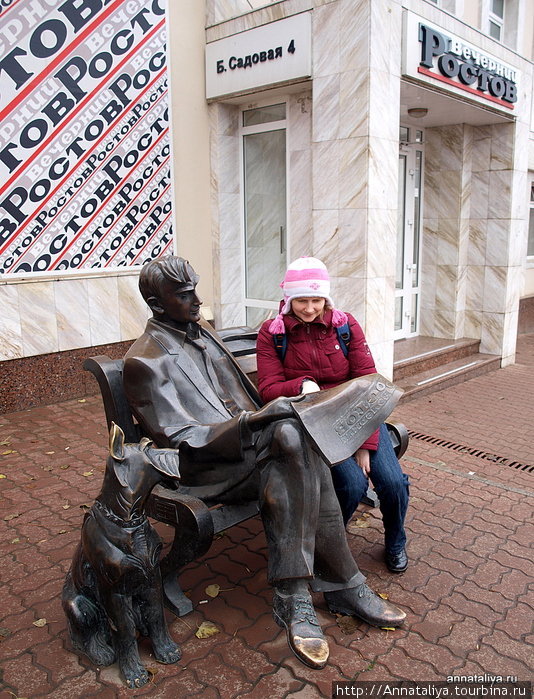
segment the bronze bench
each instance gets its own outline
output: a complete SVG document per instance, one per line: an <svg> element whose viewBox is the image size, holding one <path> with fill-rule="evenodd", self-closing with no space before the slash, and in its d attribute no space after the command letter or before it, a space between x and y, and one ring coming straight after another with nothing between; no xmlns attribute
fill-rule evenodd
<svg viewBox="0 0 534 699"><path fill-rule="evenodd" d="M169 551L160 562L164 591L164 603L176 616L182 616L193 610L192 602L184 595L178 581L178 571L183 567L208 551L215 535L258 514L259 507L257 502L238 505L207 504L200 500L180 491L180 487L174 490L157 484L150 495L147 514L154 519L174 527L174 538ZM127 443L138 443L143 435L139 425L135 422L124 392L122 379L123 361L111 359L103 354L86 359L82 367L94 375L99 385L104 407L108 430L113 422L123 430ZM394 422L386 422L397 457L403 456L408 444L408 433L404 425ZM366 502L376 507L377 502L374 492L369 492Z"/></svg>

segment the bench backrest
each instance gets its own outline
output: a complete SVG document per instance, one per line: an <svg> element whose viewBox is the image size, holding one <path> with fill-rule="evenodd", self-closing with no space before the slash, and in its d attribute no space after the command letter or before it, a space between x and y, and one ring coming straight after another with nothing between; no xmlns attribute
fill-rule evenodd
<svg viewBox="0 0 534 699"><path fill-rule="evenodd" d="M139 425L134 421L131 410L125 395L123 384L123 359L112 360L107 355L98 355L84 360L83 369L91 372L97 380L100 388L104 407L108 430L109 432L112 421L123 430L126 442L131 443L138 443L143 435Z"/></svg>

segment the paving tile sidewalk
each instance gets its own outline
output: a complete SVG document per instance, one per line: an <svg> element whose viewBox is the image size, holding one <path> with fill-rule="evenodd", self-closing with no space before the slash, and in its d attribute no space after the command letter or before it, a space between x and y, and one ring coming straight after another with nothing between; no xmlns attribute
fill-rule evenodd
<svg viewBox="0 0 534 699"><path fill-rule="evenodd" d="M361 621L344 630L316 596L316 605L331 648L330 662L322 672L308 669L290 655L285 638L270 616L270 592L265 578L266 546L259 519L250 520L219 537L205 557L187 568L181 578L195 604L195 611L181 620L168 615L172 635L183 647L183 659L175 666L156 664L145 641L141 643L143 658L154 674L148 687L131 692L122 686L115 666L99 669L72 652L60 603L60 590L79 534L84 505L91 503L101 485L107 440L99 398L93 397L0 416L0 699L152 696L159 697L330 697L334 680L444 680L451 675L500 675L532 680L533 562L534 445L531 438L534 424L534 335L521 336L517 364L399 406L394 413L415 434L402 464L411 478L411 505L408 517L410 568L401 577L390 574L384 569L381 521L375 509L361 508L350 526L349 543L372 587L408 610L406 627L392 632L371 628ZM193 633L203 620L213 621L221 631L210 639L198 640ZM204 591L211 582L221 585L220 595L212 600ZM159 525L160 534L169 539L169 531Z"/></svg>

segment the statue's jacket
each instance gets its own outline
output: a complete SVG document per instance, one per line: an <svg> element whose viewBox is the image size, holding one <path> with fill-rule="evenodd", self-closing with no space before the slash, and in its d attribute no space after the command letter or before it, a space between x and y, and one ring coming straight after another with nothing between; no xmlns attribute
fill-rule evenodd
<svg viewBox="0 0 534 699"><path fill-rule="evenodd" d="M179 449L181 482L185 486L190 486L193 493L205 499L215 499L241 482L254 470L253 436L246 426L245 413L259 408L261 402L255 387L223 344L215 335L207 323L190 324L199 337L192 345L187 341L186 332L153 318L148 321L144 332L125 355L123 376L125 393L133 412L146 435L153 439L157 446Z"/></svg>

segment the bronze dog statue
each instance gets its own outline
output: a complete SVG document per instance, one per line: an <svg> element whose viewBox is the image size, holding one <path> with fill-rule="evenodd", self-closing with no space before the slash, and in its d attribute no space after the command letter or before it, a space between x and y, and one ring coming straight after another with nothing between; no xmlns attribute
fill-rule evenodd
<svg viewBox="0 0 534 699"><path fill-rule="evenodd" d="M137 646L136 631L151 639L155 658L161 663L176 663L181 657L180 649L170 637L163 612L161 578L159 564L161 541L144 513L145 502L154 486L164 480L179 478L178 457L176 450L152 448L150 439L143 438L139 444L125 444L123 431L114 423L110 432L109 453L101 491L84 519L79 543L63 587L62 605L68 620L69 631L74 648L84 653L97 665L106 666L118 661L120 671L129 687L142 687L150 678L140 659Z"/></svg>

